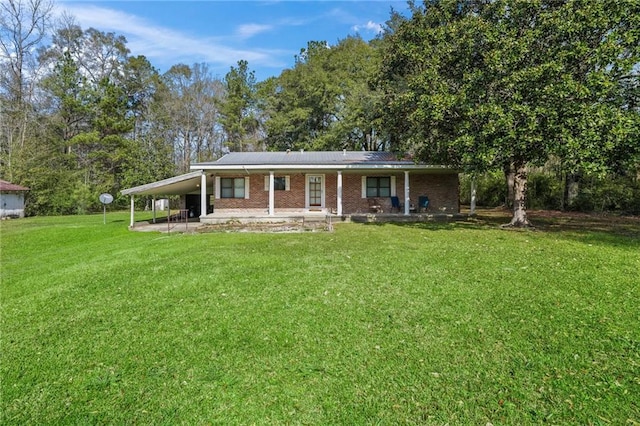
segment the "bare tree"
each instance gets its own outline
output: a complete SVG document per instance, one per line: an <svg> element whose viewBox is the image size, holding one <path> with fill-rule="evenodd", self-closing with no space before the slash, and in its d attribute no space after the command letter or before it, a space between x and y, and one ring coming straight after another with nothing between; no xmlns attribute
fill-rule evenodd
<svg viewBox="0 0 640 426"><path fill-rule="evenodd" d="M219 121L219 112L216 106L224 90L223 84L219 79L212 77L206 65L202 64L196 64L192 67L182 64L172 66L168 72L163 75L163 87L156 97L156 126L161 125L164 139L173 145L174 158L179 172L187 171L192 161L203 161L210 160L220 153L222 141L222 131Z"/></svg>
<svg viewBox="0 0 640 426"><path fill-rule="evenodd" d="M50 0L5 0L0 3L0 97L2 104L0 111L0 140L2 145L0 151L0 165L2 165L2 174L12 180L15 167L14 161L24 147L28 124L32 118L30 106L33 100L35 86L38 76L36 52L49 30L50 20L53 4Z"/></svg>

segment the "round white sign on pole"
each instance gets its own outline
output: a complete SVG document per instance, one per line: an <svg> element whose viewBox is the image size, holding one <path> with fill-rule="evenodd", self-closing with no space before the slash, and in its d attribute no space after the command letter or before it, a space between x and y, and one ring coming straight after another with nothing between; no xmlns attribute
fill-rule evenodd
<svg viewBox="0 0 640 426"><path fill-rule="evenodd" d="M112 195L107 193L104 193L99 196L99 198L100 202L104 204L109 204L113 201L113 197Z"/></svg>
<svg viewBox="0 0 640 426"><path fill-rule="evenodd" d="M107 193L104 193L99 196L100 201L103 205L103 224L106 224L106 205L111 203L113 201L113 197L112 195Z"/></svg>

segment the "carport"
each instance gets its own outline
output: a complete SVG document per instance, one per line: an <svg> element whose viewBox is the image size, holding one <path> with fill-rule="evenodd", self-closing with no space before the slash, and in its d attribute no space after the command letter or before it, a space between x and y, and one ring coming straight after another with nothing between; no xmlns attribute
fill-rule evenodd
<svg viewBox="0 0 640 426"><path fill-rule="evenodd" d="M207 215L207 194L213 194L213 186L212 182L207 182L208 175L203 170L199 170L162 180L122 190L121 194L130 196L130 227L134 227L135 223L135 196L153 196L152 211L154 224L156 220L156 215L155 202L157 197L161 197L175 195L186 196L184 197L199 195L200 218Z"/></svg>

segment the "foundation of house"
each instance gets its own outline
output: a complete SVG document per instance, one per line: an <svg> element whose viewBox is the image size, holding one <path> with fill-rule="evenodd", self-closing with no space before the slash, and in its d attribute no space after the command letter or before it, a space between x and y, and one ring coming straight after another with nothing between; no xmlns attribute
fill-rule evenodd
<svg viewBox="0 0 640 426"><path fill-rule="evenodd" d="M414 213L407 215L400 213L362 213L343 215L339 216L325 211L298 211L278 212L271 215L263 211L237 211L219 211L197 219L179 222L169 222L163 221L155 224L147 222L137 222L132 229L139 231L179 232L198 232L207 227L212 228L226 226L238 229L244 226L249 227L262 225L265 229L287 227L305 229L317 229L323 228L331 229L336 223L400 223L465 220L468 214L454 213Z"/></svg>

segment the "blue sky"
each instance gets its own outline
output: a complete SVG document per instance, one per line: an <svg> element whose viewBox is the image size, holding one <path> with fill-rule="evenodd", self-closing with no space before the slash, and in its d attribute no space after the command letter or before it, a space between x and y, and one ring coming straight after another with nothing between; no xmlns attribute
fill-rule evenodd
<svg viewBox="0 0 640 426"><path fill-rule="evenodd" d="M84 29L92 27L105 32L113 32L126 37L132 55L143 55L162 72L177 63L191 64L206 62L213 74L222 77L241 59L248 60L250 69L255 70L257 79L263 80L293 66L294 56L312 40L322 40L333 44L349 35L360 34L366 41L374 37L389 17L391 8L407 15L407 0L388 1L203 1L78 1L66 0L57 2L59 12L64 10L74 16L78 24Z"/></svg>

